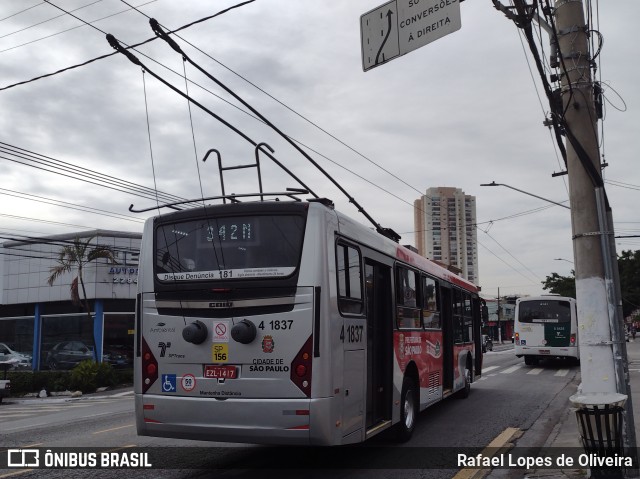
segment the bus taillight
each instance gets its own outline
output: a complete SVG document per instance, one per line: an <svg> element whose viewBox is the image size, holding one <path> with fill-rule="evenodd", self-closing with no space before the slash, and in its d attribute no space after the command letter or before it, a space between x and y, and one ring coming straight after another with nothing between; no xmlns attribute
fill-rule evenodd
<svg viewBox="0 0 640 479"><path fill-rule="evenodd" d="M158 364L156 359L144 338L142 338L142 387L142 392L145 393L158 378Z"/></svg>
<svg viewBox="0 0 640 479"><path fill-rule="evenodd" d="M576 334L574 333L573 332L570 336L570 344L571 346L575 346L576 344Z"/></svg>
<svg viewBox="0 0 640 479"><path fill-rule="evenodd" d="M519 334L517 331L514 336L515 344L519 345L520 344L519 342L520 338L519 340Z"/></svg>
<svg viewBox="0 0 640 479"><path fill-rule="evenodd" d="M290 376L291 380L307 397L311 397L311 384L312 362L312 337L311 335L292 361L290 370L291 372Z"/></svg>

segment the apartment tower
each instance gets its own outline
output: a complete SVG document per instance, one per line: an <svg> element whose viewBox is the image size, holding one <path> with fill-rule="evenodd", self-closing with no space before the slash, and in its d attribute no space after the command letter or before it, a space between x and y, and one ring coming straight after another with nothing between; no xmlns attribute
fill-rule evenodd
<svg viewBox="0 0 640 479"><path fill-rule="evenodd" d="M476 223L476 204L474 196L466 195L461 189L450 187L434 187L427 190L425 195L414 202L414 214L415 244L420 254L430 259L437 261L460 271L461 276L475 284L479 284Z"/></svg>

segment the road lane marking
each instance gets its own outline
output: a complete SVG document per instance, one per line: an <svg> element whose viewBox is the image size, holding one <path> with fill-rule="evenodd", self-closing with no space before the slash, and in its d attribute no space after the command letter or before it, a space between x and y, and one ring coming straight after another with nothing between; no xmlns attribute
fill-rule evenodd
<svg viewBox="0 0 640 479"><path fill-rule="evenodd" d="M111 395L111 397L121 397L131 395L135 394L134 393L134 391L126 391L124 392L123 392Z"/></svg>
<svg viewBox="0 0 640 479"><path fill-rule="evenodd" d="M34 471L34 469L23 469L25 470L21 470L5 474L1 475L0 474L0 479L14 476L18 475L23 474Z"/></svg>
<svg viewBox="0 0 640 479"><path fill-rule="evenodd" d="M560 369L553 375L555 376L562 377L567 376L568 372L569 374L569 369Z"/></svg>
<svg viewBox="0 0 640 479"><path fill-rule="evenodd" d="M123 425L125 426L116 427L104 430L94 432L91 434L99 434L113 431L126 428L132 427L136 424L131 423L133 424Z"/></svg>
<svg viewBox="0 0 640 479"><path fill-rule="evenodd" d="M513 355L514 353L514 352L513 348L508 348L508 349L497 351L492 351L492 356L493 354L498 355L502 355L509 354Z"/></svg>
<svg viewBox="0 0 640 479"><path fill-rule="evenodd" d="M510 374L522 368L523 367L521 364L517 364L501 371L499 372L502 374Z"/></svg>
<svg viewBox="0 0 640 479"><path fill-rule="evenodd" d="M532 375L536 375L540 374L543 370L542 368L535 368L528 372L527 373L527 374Z"/></svg>
<svg viewBox="0 0 640 479"><path fill-rule="evenodd" d="M492 370L497 369L500 367L498 366L492 366L484 368L483 367L482 372L483 374Z"/></svg>

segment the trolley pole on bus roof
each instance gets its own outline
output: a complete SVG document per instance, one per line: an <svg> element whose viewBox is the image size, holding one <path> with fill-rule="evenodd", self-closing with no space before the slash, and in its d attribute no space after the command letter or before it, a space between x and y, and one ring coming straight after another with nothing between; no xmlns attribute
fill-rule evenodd
<svg viewBox="0 0 640 479"><path fill-rule="evenodd" d="M594 86L591 79L591 58L589 53L588 34L582 0L557 0L554 11L555 27L559 49L559 61L562 75L561 88L566 135L566 143L575 267L576 293L582 381L578 393L570 398L578 407L586 413L583 417L592 419L597 416L606 421L601 411L622 411L624 426L622 440L626 454L636 453L636 442L622 317L620 294L611 210L608 206L601 174L600 155L597 133L597 117L594 99ZM587 449L589 442L583 433L583 444Z"/></svg>

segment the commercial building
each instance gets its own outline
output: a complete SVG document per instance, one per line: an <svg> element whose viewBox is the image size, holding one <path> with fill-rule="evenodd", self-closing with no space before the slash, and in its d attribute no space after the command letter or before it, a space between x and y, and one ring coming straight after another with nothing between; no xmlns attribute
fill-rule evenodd
<svg viewBox="0 0 640 479"><path fill-rule="evenodd" d="M486 303L488 310L488 320L483 326L483 333L489 335L493 341L503 341L510 342L514 330L515 308L515 302L518 297L506 297L508 298L494 299L487 299Z"/></svg>
<svg viewBox="0 0 640 479"><path fill-rule="evenodd" d="M92 230L78 233L7 241L0 245L0 262L1 268L0 283L2 298L0 306L0 341L13 350L32 357L32 369L60 369L71 368L80 360L93 356L117 366L126 366L132 363L135 300L137 289L138 262L141 234L100 230ZM54 267L59 265L58 259L62 250L77 241L88 244L87 254L97 246L107 246L113 253L115 264L103 258L93 260L83 265L82 274L90 310L90 316L82 305L73 305L70 292L72 283L77 276L77 269L59 276L50 287L48 280ZM80 287L80 299L84 297Z"/></svg>
<svg viewBox="0 0 640 479"><path fill-rule="evenodd" d="M425 195L414 202L414 223L416 247L421 255L446 265L454 267L461 271L461 276L475 284L479 284L476 220L476 201L474 196L466 195L460 188L446 187L434 187L428 189Z"/></svg>

